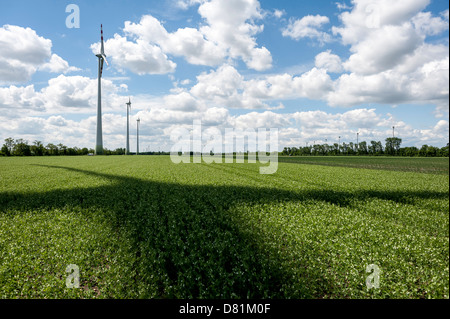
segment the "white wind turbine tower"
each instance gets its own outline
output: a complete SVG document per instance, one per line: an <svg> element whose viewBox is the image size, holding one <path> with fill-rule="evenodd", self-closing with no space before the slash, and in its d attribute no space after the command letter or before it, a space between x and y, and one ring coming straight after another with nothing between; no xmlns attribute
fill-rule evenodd
<svg viewBox="0 0 450 319"><path fill-rule="evenodd" d="M109 66L108 62L107 62L105 53L104 52L104 46L103 35L102 24L101 27L101 52L95 56L97 56L99 60L98 81L98 98L97 121L97 129L96 142L95 155L103 155L103 148L102 127L102 122L101 99L101 80L103 68L104 61Z"/></svg>
<svg viewBox="0 0 450 319"><path fill-rule="evenodd" d="M127 108L127 134L126 151L126 155L129 155L130 150L129 137L129 112L131 109L131 98L129 98L129 102L127 104L126 102Z"/></svg>

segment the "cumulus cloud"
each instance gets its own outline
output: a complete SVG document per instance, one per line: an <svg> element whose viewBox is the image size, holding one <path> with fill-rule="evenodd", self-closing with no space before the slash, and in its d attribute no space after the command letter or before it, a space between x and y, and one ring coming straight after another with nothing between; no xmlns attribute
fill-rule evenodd
<svg viewBox="0 0 450 319"><path fill-rule="evenodd" d="M331 53L331 50L326 50L328 51L322 52L315 57L315 66L318 68L322 68L326 70L331 73L340 73L343 71L342 62L339 56Z"/></svg>
<svg viewBox="0 0 450 319"><path fill-rule="evenodd" d="M404 1L397 1L393 2L388 0L353 0L351 10L343 12L338 16L342 23L340 27L332 26L333 34L340 35L344 44L354 44L369 37L372 32L385 26L394 25L402 25L405 23L409 24L411 18L424 9L429 4L430 0Z"/></svg>
<svg viewBox="0 0 450 319"><path fill-rule="evenodd" d="M325 69L314 68L298 76L293 76L286 73L282 74L261 76L259 78L247 80L231 65L225 64L220 67L216 70L197 76L197 83L191 88L190 93L197 98L219 106L224 106L230 108L253 109L275 109L282 108L282 105L272 106L265 102L286 99L300 98L321 99L332 89L333 83Z"/></svg>
<svg viewBox="0 0 450 319"><path fill-rule="evenodd" d="M373 2L365 0L355 0L352 11L342 13L339 17L343 24L343 27L333 27L333 33L341 36L343 44L348 44L352 53L348 60L343 63L344 68L353 73L368 75L375 74L397 67L402 64L413 55L423 51L422 46L428 45L424 41L426 35L435 35L448 28L448 24L439 17L432 17L429 12L421 12L429 2L428 0L410 1L401 1L395 2L384 0Z"/></svg>
<svg viewBox="0 0 450 319"><path fill-rule="evenodd" d="M294 76L287 74L268 76L262 79L256 80L250 80L246 82L246 86L245 95L261 99L278 99L299 98L320 99L330 91L332 87L332 81L325 69L314 68L307 72L306 72L299 76Z"/></svg>
<svg viewBox="0 0 450 319"><path fill-rule="evenodd" d="M169 109L174 110L189 111L193 111L197 110L200 106L198 101L190 94L186 92L182 92L178 94L176 94L168 95L164 97L164 105Z"/></svg>
<svg viewBox="0 0 450 319"><path fill-rule="evenodd" d="M448 59L444 59L426 63L415 71L408 74L402 74L393 70L382 72L372 75L344 74L337 80L333 91L329 93L327 98L330 105L335 106L352 106L367 103L395 104L406 103L445 103L448 99L449 94L448 89L449 78L448 75Z"/></svg>
<svg viewBox="0 0 450 319"><path fill-rule="evenodd" d="M174 72L176 64L168 59L167 55L163 53L160 47L151 44L146 41L138 39L136 42L130 41L125 37L116 34L113 39L108 39L105 43L105 53L111 57L111 61L118 70L123 72L126 69L140 75L149 74L164 74ZM90 45L93 52L98 53L100 49L100 43Z"/></svg>
<svg viewBox="0 0 450 319"><path fill-rule="evenodd" d="M360 40L352 46L351 51L354 52L347 61L343 63L345 69L358 74L366 74L368 75L378 73L392 68L399 64L410 54L420 47L423 42L423 40L410 25L395 26L390 25L372 31L368 37Z"/></svg>
<svg viewBox="0 0 450 319"><path fill-rule="evenodd" d="M60 112L65 113L90 113L95 112L97 103L97 80L81 76L69 76L61 75L57 77L50 79L47 86L38 91L35 89L34 85L23 87L9 86L11 87L0 88L0 109L5 112L11 115L19 109L26 110L30 114L38 115L53 114ZM116 104L117 94L121 89L108 80L102 80L102 86L104 94L104 107L107 109Z"/></svg>
<svg viewBox="0 0 450 319"><path fill-rule="evenodd" d="M124 32L129 36L137 39L143 43L145 43L160 47L163 52L171 55L184 57L189 63L197 65L217 65L225 56L224 52L214 43L205 39L204 35L197 29L191 28L180 28L176 31L171 33L167 31L160 21L149 15L144 15L138 23L125 22Z"/></svg>
<svg viewBox="0 0 450 319"><path fill-rule="evenodd" d="M0 109L4 115L7 115L13 117L17 117L20 113L17 111L45 111L45 101L35 90L34 85L30 85L25 87L18 87L13 85L8 87L0 87Z"/></svg>
<svg viewBox="0 0 450 319"><path fill-rule="evenodd" d="M386 138L391 136L392 132L392 126L396 126L396 135L402 138L403 145L413 146L420 146L426 143L433 145L443 147L442 142L448 135L448 121L444 120L440 120L436 124L423 129L418 129L409 124L397 119L390 114L383 114L379 113L374 109L360 108L341 113L328 113L320 110L299 112L290 114L290 118L294 119L301 128L297 131L291 127L285 130L285 141L284 146L304 146L306 142L310 146L313 142L331 144L338 143L339 139L341 143L356 143L356 133L359 132L359 141L365 141L369 143L371 140L384 142Z"/></svg>
<svg viewBox="0 0 450 319"><path fill-rule="evenodd" d="M259 71L271 68L272 58L270 52L264 47L258 48L254 36L263 30L263 26L255 24L255 21L263 17L258 0L232 0L228 1L212 0L212 1L203 3L198 10L200 14L208 23L208 25L200 28L207 38L224 47L230 57L235 58L242 58L248 67ZM227 12L227 14L222 13Z"/></svg>
<svg viewBox="0 0 450 319"><path fill-rule="evenodd" d="M190 91L195 95L201 97L205 99L214 99L215 97L228 98L236 94L238 89L241 88L243 79L239 72L232 66L228 65L224 65L217 69L218 70L213 70L209 73L203 73L197 76L197 84Z"/></svg>
<svg viewBox="0 0 450 319"><path fill-rule="evenodd" d="M199 4L200 4L206 1L207 0L179 0L175 3L176 7L177 7L183 10L185 10L192 6Z"/></svg>
<svg viewBox="0 0 450 319"><path fill-rule="evenodd" d="M242 115L234 117L230 120L230 124L232 124L234 128L236 128L244 130L248 128L256 129L259 128L279 128L288 126L291 124L289 116L272 112L270 111L266 111L262 113L256 112L252 112Z"/></svg>
<svg viewBox="0 0 450 319"><path fill-rule="evenodd" d="M276 9L273 11L273 15L277 18L280 19L282 16L286 14L285 10L282 10Z"/></svg>
<svg viewBox="0 0 450 319"><path fill-rule="evenodd" d="M324 25L330 22L328 17L319 15L312 16L311 14L300 19L290 20L289 24L282 32L283 37L290 37L296 40L307 38L318 40L322 44L326 43L331 41L331 36L327 33L320 30Z"/></svg>
<svg viewBox="0 0 450 319"><path fill-rule="evenodd" d="M421 34L426 35L435 35L439 34L445 30L449 29L448 14L448 9L442 13L443 19L440 17L433 17L431 12L419 12L416 16L412 18L412 22L414 25L416 30L418 30Z"/></svg>
<svg viewBox="0 0 450 319"><path fill-rule="evenodd" d="M354 0L352 10L344 12L339 16L343 26L332 28L334 34L340 36L342 43L350 46L351 55L347 60L342 62L343 69L349 73L341 75L334 83L334 88L327 96L328 104L335 106L352 106L365 103L399 104L404 103L432 103L448 107L448 87L449 83L448 70L448 45L427 43L426 38L430 35L436 35L449 28L445 20L445 12L439 17L434 17L428 12L421 12L429 4L429 0L407 1L401 1L395 2L384 0L373 2L365 0Z"/></svg>
<svg viewBox="0 0 450 319"><path fill-rule="evenodd" d="M114 65L121 69L128 69L137 74L163 74L173 72L177 66L168 56L182 57L189 63L195 65L217 66L223 63L226 58L241 59L246 63L249 68L260 71L269 69L272 65L272 56L266 47L258 47L255 36L263 30L263 25L258 25L254 22L263 17L258 0L238 0L222 1L212 0L210 1L181 1L177 3L182 9L195 4L200 4L198 11L206 23L198 28L180 28L173 32L169 32L158 19L150 15L144 15L137 24L126 20L123 31L126 37L117 34L105 42L105 48L107 55L111 56ZM90 46L96 54L99 47L99 42Z"/></svg>
<svg viewBox="0 0 450 319"><path fill-rule="evenodd" d="M65 73L80 70L74 67L70 67L68 63L56 54L52 54L52 41L38 35L33 29L12 25L4 25L0 30L0 64L0 84L5 84L20 83L29 81L34 73L39 70L57 73Z"/></svg>
<svg viewBox="0 0 450 319"><path fill-rule="evenodd" d="M52 54L50 61L40 66L39 65L39 70L45 71L53 73L62 73L66 74L67 73L76 71L80 71L80 69L72 66L69 66L68 62L63 59L57 55L56 54Z"/></svg>

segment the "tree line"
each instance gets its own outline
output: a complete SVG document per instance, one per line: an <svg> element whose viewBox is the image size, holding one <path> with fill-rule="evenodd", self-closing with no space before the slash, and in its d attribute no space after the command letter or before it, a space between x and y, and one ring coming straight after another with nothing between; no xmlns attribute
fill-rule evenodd
<svg viewBox="0 0 450 319"><path fill-rule="evenodd" d="M449 143L444 147L440 148L424 144L421 148L413 147L401 147L402 139L394 137L385 139L385 145L383 145L381 141L372 141L368 143L364 141L357 143L345 143L340 144L336 143L330 145L328 144L318 144L302 147L285 147L281 154L285 156L328 156L351 155L367 155L374 156L387 155L391 156L424 157L449 157Z"/></svg>
<svg viewBox="0 0 450 319"><path fill-rule="evenodd" d="M402 139L394 137L385 139L385 146L379 141L372 141L368 143L364 141L358 143L326 144L318 144L302 147L285 147L279 155L290 156L324 156L355 155L363 155L378 156L383 155L416 157L414 156L427 157L449 157L449 144L441 148L424 144L420 149L416 147L401 147ZM7 138L0 151L0 156L77 156L94 154L94 149L90 148L67 147L61 143L56 145L51 143L44 146L42 142L36 140L30 146L27 140L19 139ZM118 148L114 150L104 149L104 155L124 155L126 152L125 148ZM148 152L139 154L143 155L161 155L166 154L163 152Z"/></svg>
<svg viewBox="0 0 450 319"><path fill-rule="evenodd" d="M3 141L5 142L0 150L0 156L77 156L94 154L94 149L90 148L67 147L61 143L57 145L50 143L45 146L41 141L34 141L30 146L27 140L8 138ZM115 150L104 149L104 155L125 155L125 148L119 148Z"/></svg>

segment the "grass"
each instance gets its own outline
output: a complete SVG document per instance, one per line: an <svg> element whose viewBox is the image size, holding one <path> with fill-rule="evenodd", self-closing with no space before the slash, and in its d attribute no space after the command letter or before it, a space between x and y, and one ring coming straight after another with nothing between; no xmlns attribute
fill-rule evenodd
<svg viewBox="0 0 450 319"><path fill-rule="evenodd" d="M378 156L300 156L292 157L284 156L279 158L279 161L283 163L291 163L304 164L321 165L347 167L373 169L388 170L412 172L449 175L449 158L435 158L413 157L400 157Z"/></svg>
<svg viewBox="0 0 450 319"><path fill-rule="evenodd" d="M143 156L113 156L107 157L0 158L0 298L444 298L449 297L449 179L445 174L300 164L280 163L277 174L260 176L258 164L172 164L169 157ZM381 269L379 289L366 289L366 266L374 263ZM66 288L66 266L74 263L80 267L80 289ZM421 167L413 159L409 163L414 167ZM377 160L369 158L370 166Z"/></svg>

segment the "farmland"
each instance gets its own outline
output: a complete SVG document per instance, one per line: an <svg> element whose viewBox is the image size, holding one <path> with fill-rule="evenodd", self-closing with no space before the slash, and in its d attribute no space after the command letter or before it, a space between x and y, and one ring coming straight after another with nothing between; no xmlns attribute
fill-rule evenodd
<svg viewBox="0 0 450 319"><path fill-rule="evenodd" d="M286 163L291 163L317 165L360 168L385 170L389 170L411 172L415 172L449 175L449 162L448 158L399 157L367 156L302 156L290 157L284 156L279 158L279 162Z"/></svg>
<svg viewBox="0 0 450 319"><path fill-rule="evenodd" d="M449 298L449 199L448 159L408 159L400 164L393 164L386 158L362 158L345 162L345 158L330 160L313 158L280 160L277 174L260 176L258 164L172 164L168 156L0 158L0 298L347 298ZM80 289L66 288L66 266L74 263L80 268ZM379 288L368 289L366 266L376 264L380 270Z"/></svg>

